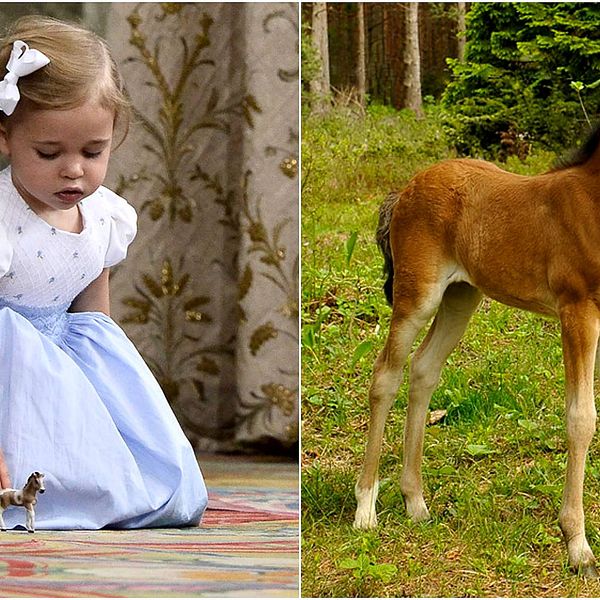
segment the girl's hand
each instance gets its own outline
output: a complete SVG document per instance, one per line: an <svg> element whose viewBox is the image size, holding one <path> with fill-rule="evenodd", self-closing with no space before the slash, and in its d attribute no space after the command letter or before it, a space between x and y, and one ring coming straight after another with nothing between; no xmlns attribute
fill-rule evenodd
<svg viewBox="0 0 600 600"><path fill-rule="evenodd" d="M12 486L11 480L8 471L4 458L3 452L0 449L0 488L2 489L7 488L11 488Z"/></svg>

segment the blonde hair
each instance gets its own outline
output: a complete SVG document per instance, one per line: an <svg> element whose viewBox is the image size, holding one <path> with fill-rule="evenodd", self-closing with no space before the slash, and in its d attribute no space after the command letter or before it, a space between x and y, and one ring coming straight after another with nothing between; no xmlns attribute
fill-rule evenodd
<svg viewBox="0 0 600 600"><path fill-rule="evenodd" d="M114 110L116 127L117 122L125 127L123 138L127 135L131 113L131 106L123 85L121 75L105 41L94 33L78 25L39 15L28 15L15 21L0 42L0 78L4 75L14 40L21 40L45 54L50 60L49 64L31 74L19 79L18 86L21 98L13 115L17 116L26 106L41 110L52 109L64 110L78 107L90 100L98 101L103 108ZM13 116L8 117L0 111L0 123L8 126Z"/></svg>

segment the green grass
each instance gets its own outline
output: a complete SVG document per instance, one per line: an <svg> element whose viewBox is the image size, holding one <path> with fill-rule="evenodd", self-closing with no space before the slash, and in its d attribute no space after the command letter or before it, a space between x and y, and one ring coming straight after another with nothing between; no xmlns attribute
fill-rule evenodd
<svg viewBox="0 0 600 600"><path fill-rule="evenodd" d="M372 364L385 339L390 311L381 292L381 259L373 241L378 206L390 189L402 187L418 169L449 156L439 113L430 111L425 122L418 122L409 114L378 110L362 118L341 110L324 119L308 118L303 122L302 269L302 399L302 592L304 597L361 596L599 596L600 586L570 573L557 521L566 462L563 417L563 372L559 328L556 322L485 300L456 351L451 355L430 407L449 411L445 420L426 429L424 467L425 493L433 521L415 525L407 519L399 487L407 384L403 384L388 420L380 469L381 485L378 503L379 529L369 533L351 529L355 504L353 489L362 460L368 421L367 392ZM594 443L588 465L585 500L589 542L600 554L600 541L596 527L600 523L598 445ZM506 168L524 173L542 172L555 157L539 153L525 163L511 160Z"/></svg>

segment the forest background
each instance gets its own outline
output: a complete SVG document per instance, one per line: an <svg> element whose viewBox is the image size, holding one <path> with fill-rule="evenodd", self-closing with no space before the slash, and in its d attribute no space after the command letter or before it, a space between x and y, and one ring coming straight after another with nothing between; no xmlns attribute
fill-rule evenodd
<svg viewBox="0 0 600 600"><path fill-rule="evenodd" d="M371 3L303 3L302 8L302 370L302 408L303 596L599 596L600 585L570 574L557 522L565 467L563 370L558 323L485 300L450 361L432 401L430 424L426 432L424 476L433 522L416 525L407 520L398 486L406 389L404 384L388 421L381 466L381 486L378 508L380 527L373 533L352 530L355 482L362 460L368 420L367 392L371 366L386 337L390 311L381 292L381 259L373 240L379 205L391 189L400 189L419 170L446 157L465 156L486 158L508 170L527 175L543 172L584 139L600 112L600 3ZM585 501L592 547L598 550L600 468L592 458L588 465ZM598 456L600 445L594 442L590 455Z"/></svg>

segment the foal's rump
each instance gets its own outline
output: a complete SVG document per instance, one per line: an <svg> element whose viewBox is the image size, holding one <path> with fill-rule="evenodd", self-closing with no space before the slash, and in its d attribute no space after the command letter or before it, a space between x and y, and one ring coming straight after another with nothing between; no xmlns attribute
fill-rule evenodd
<svg viewBox="0 0 600 600"><path fill-rule="evenodd" d="M529 177L509 173L492 164L481 160L455 159L437 164L416 175L400 193L391 193L381 207L377 239L385 260L385 271L388 278L384 287L387 298L419 295L418 288L424 289L442 278L448 279L447 284L457 281L467 282L503 303L543 313L555 313L555 303L549 285L549 269L554 263L554 247L564 232L556 213L560 213L561 195L569 192L555 190L553 175ZM399 280L393 284L394 274Z"/></svg>

